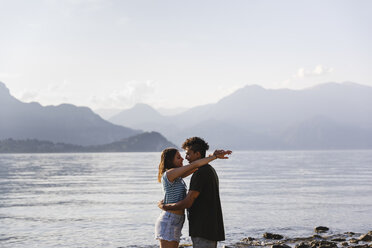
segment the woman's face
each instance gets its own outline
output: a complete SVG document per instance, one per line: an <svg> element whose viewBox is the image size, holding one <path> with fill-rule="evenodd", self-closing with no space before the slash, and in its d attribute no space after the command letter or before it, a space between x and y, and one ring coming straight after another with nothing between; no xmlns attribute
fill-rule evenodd
<svg viewBox="0 0 372 248"><path fill-rule="evenodd" d="M184 160L180 154L181 153L177 152L174 158L173 163L176 168L178 167L182 167L183 165L183 160Z"/></svg>

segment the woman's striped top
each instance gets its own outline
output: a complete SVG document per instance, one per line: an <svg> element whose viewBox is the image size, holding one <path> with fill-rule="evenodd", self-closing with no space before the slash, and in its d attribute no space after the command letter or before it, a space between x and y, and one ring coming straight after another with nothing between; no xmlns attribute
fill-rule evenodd
<svg viewBox="0 0 372 248"><path fill-rule="evenodd" d="M180 177L176 179L172 182L169 181L167 177L167 172L165 172L162 177L163 190L165 194L164 200L164 204L173 203L183 200L186 196L187 187L185 183L181 177Z"/></svg>

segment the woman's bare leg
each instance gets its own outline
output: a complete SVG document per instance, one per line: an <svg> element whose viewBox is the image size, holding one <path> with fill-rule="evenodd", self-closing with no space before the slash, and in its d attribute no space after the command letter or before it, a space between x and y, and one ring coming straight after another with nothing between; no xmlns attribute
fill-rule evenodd
<svg viewBox="0 0 372 248"><path fill-rule="evenodd" d="M179 242L175 241L160 240L160 248L178 248L179 244Z"/></svg>

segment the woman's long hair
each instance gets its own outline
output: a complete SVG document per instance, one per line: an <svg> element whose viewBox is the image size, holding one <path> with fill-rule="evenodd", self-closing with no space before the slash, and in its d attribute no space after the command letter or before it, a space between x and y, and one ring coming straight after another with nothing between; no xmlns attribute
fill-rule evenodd
<svg viewBox="0 0 372 248"><path fill-rule="evenodd" d="M167 148L163 150L161 156L161 160L159 164L158 179L159 184L161 182L161 178L164 172L169 169L173 168L174 166L173 162L174 158L178 151L176 148Z"/></svg>

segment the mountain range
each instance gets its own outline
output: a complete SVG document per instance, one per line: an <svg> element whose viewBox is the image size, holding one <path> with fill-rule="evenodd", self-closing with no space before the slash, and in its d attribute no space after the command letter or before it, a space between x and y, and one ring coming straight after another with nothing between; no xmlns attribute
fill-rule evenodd
<svg viewBox="0 0 372 248"><path fill-rule="evenodd" d="M63 104L56 106L43 106L36 102L26 103L20 101L12 96L4 83L0 82L0 140L9 138L22 140L27 139L32 139L45 140L53 142L59 142L77 145L95 145L106 144L141 133L142 131L118 125L113 124L103 119L87 107L79 107L69 104Z"/></svg>
<svg viewBox="0 0 372 248"><path fill-rule="evenodd" d="M164 116L150 106L143 104L138 104L132 108L121 112L108 120L113 123L143 130L151 130L160 132L173 142L180 145L184 139L190 136L202 136L214 147L226 147L239 150L252 149L357 149L372 148L372 87L351 83L327 83L302 90L279 89L277 90L267 89L254 85L244 87L225 97L216 103L194 107L180 114L171 116Z"/></svg>
<svg viewBox="0 0 372 248"><path fill-rule="evenodd" d="M34 139L81 146L95 146L111 144L147 131L159 132L174 144L181 145L186 138L193 136L200 136L206 139L212 148L227 148L236 150L323 149L372 149L372 87L351 83L328 83L301 90L277 89L265 89L256 85L245 86L215 103L195 107L171 116L161 114L149 105L139 104L130 109L124 110L106 121L87 107L79 107L69 104L63 104L56 106L42 106L37 102L25 103L20 101L12 96L4 84L0 82L0 140L8 139L21 140Z"/></svg>

